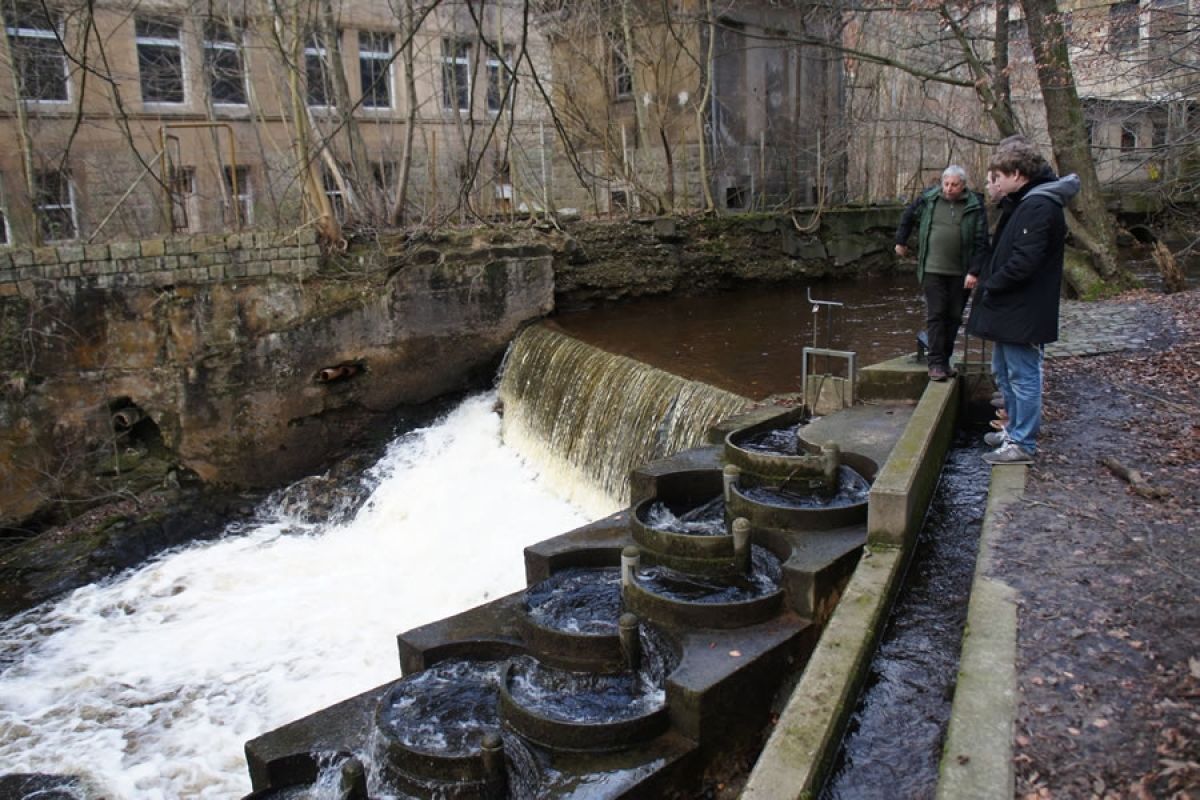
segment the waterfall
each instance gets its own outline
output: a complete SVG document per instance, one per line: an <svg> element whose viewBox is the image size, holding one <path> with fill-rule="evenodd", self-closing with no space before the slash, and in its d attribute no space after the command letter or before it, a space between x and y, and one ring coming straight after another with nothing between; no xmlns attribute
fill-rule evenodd
<svg viewBox="0 0 1200 800"><path fill-rule="evenodd" d="M623 356L608 353L542 324L526 328L511 345L502 371L499 393L504 406L503 435L505 442L542 468L543 477L563 496L598 517L609 513L629 503L629 472L641 464L702 443L709 427L744 408L752 401L735 394L676 376Z"/></svg>

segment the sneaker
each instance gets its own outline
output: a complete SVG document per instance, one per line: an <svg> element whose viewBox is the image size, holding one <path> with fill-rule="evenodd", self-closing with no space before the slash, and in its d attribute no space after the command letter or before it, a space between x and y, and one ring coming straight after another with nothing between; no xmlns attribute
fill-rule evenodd
<svg viewBox="0 0 1200 800"><path fill-rule="evenodd" d="M1000 397L994 397L989 401L993 408L1000 409L1005 409L1005 402L1002 396Z"/></svg>
<svg viewBox="0 0 1200 800"><path fill-rule="evenodd" d="M1005 424L1007 420L998 419L994 419L989 421L989 425L992 429L996 431L1000 431L1005 430L1006 426Z"/></svg>
<svg viewBox="0 0 1200 800"><path fill-rule="evenodd" d="M931 381L941 382L946 380L949 376L947 369L939 365L929 366L928 374Z"/></svg>
<svg viewBox="0 0 1200 800"><path fill-rule="evenodd" d="M982 456L983 460L988 463L994 465L1017 464L1033 464L1033 456L1014 442L1007 442L997 449Z"/></svg>
<svg viewBox="0 0 1200 800"><path fill-rule="evenodd" d="M989 447L998 448L1009 442L1010 440L1005 429L999 431L986 433L983 440Z"/></svg>

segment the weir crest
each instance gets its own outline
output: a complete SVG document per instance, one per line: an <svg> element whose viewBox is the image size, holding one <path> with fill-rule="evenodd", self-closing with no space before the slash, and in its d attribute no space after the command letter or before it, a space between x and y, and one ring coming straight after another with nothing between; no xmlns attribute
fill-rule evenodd
<svg viewBox="0 0 1200 800"><path fill-rule="evenodd" d="M498 391L503 407L503 439L541 468L544 477L559 492L594 516L606 516L630 501L629 476L635 467L703 443L708 428L750 406L750 399L698 382L688 380L632 359L606 352L543 324L526 327L512 343L502 367Z"/></svg>

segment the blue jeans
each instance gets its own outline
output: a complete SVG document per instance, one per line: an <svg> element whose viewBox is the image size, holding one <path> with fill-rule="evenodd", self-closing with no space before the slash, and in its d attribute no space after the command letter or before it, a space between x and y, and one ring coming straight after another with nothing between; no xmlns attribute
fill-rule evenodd
<svg viewBox="0 0 1200 800"><path fill-rule="evenodd" d="M1037 437L1041 426L1043 377L1043 346L1030 344L1014 344L994 342L992 364L993 375L1004 400L1008 418L1006 428L1009 438L1028 453L1033 454L1037 453Z"/></svg>

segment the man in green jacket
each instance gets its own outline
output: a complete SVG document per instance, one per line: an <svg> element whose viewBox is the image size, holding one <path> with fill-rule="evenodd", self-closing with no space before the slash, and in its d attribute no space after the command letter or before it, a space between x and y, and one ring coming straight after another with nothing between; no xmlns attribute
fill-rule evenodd
<svg viewBox="0 0 1200 800"><path fill-rule="evenodd" d="M918 231L917 277L922 286L926 304L929 378L942 382L954 374L950 364L966 298L963 282L966 274L978 274L989 254L986 211L982 195L967 190L966 173L962 166L952 165L943 170L940 186L934 186L919 195L904 211L895 238L895 253L903 258L909 254L908 241L915 225Z"/></svg>

